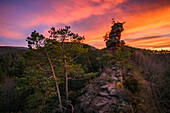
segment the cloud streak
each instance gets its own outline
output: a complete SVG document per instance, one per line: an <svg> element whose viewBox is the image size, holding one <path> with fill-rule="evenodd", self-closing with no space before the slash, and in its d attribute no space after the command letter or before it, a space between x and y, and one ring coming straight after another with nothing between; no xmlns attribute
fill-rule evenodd
<svg viewBox="0 0 170 113"><path fill-rule="evenodd" d="M150 39L153 39L166 37L170 37L170 34L163 34L165 35L152 36L139 38L127 39L124 41L132 42L141 41L142 39L142 41Z"/></svg>

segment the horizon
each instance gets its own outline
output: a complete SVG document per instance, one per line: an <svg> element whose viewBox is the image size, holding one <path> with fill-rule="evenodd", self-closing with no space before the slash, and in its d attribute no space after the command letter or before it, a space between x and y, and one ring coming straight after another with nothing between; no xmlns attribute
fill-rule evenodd
<svg viewBox="0 0 170 113"><path fill-rule="evenodd" d="M151 49L141 48L130 46L125 44L126 46L138 49L142 49L140 50L144 49L142 50L155 51L159 51L157 52L165 51L169 53L170 51L170 50L162 49ZM6 47L19 48L25 48L29 49L29 47L27 46L9 46L11 45L8 46L0 45L0 47ZM95 47L95 49L101 50L107 48L107 47L100 48L100 49ZM88 45L94 47L94 46L87 44ZM82 43L85 44L87 43Z"/></svg>
<svg viewBox="0 0 170 113"><path fill-rule="evenodd" d="M15 0L1 0L0 3L0 41L0 46L6 46L27 47L27 42L24 40L35 30L47 37L49 36L47 31L52 27L61 28L67 25L71 26L71 31L75 32L82 36L85 36L85 40L83 43L91 45L99 49L106 47L103 37L106 32L110 31L112 26L111 21L113 17L116 22L126 22L124 25L124 31L122 32L121 39L125 41L128 46L144 49L157 50L170 50L170 14L169 16L170 8L170 0L145 0L141 1L129 0L89 0L85 1L79 0L70 0L56 1L52 0L48 2L44 0L21 0L23 1Z"/></svg>

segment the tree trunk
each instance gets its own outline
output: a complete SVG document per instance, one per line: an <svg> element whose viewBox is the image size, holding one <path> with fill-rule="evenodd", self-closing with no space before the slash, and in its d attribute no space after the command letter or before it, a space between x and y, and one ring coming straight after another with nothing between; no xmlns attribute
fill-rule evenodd
<svg viewBox="0 0 170 113"><path fill-rule="evenodd" d="M64 74L66 78L65 77L66 81L66 88L65 86L66 90L66 104L68 101L68 82L67 69L67 63L65 58L66 56L64 53Z"/></svg>
<svg viewBox="0 0 170 113"><path fill-rule="evenodd" d="M62 107L61 97L59 88L57 80L55 83L56 85L58 96L59 101L60 111L63 112ZM50 67L53 74L53 76L55 79L56 81L56 78L53 66L51 60L48 55L49 54L45 53L46 57L47 57L50 64Z"/></svg>
<svg viewBox="0 0 170 113"><path fill-rule="evenodd" d="M86 56L88 60L88 62L92 70L94 71L92 65L88 56L87 57L87 53Z"/></svg>

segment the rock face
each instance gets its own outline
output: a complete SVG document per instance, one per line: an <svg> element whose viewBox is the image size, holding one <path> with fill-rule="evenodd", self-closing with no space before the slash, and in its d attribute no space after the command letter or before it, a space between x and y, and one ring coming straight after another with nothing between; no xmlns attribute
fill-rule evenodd
<svg viewBox="0 0 170 113"><path fill-rule="evenodd" d="M133 109L131 105L122 97L123 96L121 95L126 93L124 87L120 85L121 83L121 77L120 75L116 75L115 77L115 72L113 72L117 70L113 70L111 73L112 75L111 77L109 76L104 72L102 73L100 77L96 78L89 83L82 91L82 95L77 98L78 103L75 107L75 109L76 113L120 113L118 112L127 113L127 112L129 113L133 111Z"/></svg>
<svg viewBox="0 0 170 113"><path fill-rule="evenodd" d="M122 45L120 43L121 33L124 29L123 28L123 23L122 23L116 22L118 23L113 23L115 24L111 27L112 29L109 35L109 39L106 43L107 49L112 53L110 54L114 55L114 52Z"/></svg>

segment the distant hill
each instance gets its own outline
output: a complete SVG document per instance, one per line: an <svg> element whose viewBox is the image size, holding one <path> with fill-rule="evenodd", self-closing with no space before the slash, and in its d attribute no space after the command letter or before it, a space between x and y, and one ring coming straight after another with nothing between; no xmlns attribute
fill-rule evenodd
<svg viewBox="0 0 170 113"><path fill-rule="evenodd" d="M0 46L0 55L4 54L18 51L27 50L29 48L23 47L19 47L5 46Z"/></svg>
<svg viewBox="0 0 170 113"><path fill-rule="evenodd" d="M6 46L0 46L0 55L9 53L21 51L29 49L26 47L20 47ZM84 44L81 44L85 47L89 47L90 49L94 51L97 50L98 50L98 49L90 45L82 43Z"/></svg>
<svg viewBox="0 0 170 113"><path fill-rule="evenodd" d="M82 45L86 48L88 48L92 50L93 51L100 50L98 49L93 46L88 44L82 43Z"/></svg>

